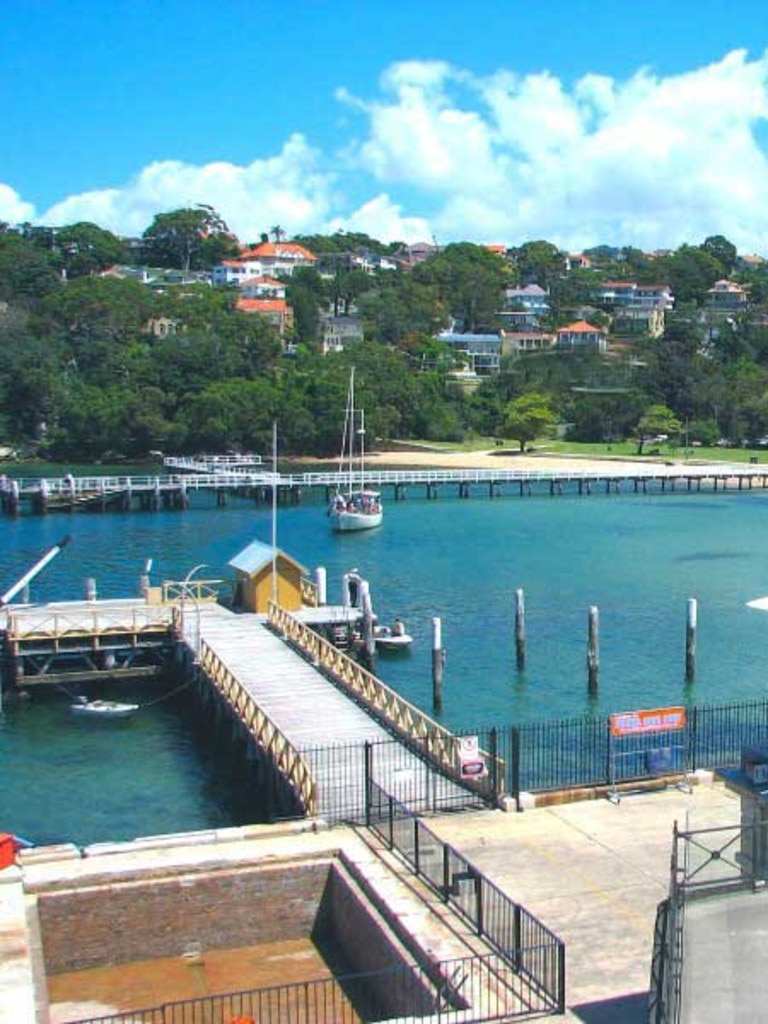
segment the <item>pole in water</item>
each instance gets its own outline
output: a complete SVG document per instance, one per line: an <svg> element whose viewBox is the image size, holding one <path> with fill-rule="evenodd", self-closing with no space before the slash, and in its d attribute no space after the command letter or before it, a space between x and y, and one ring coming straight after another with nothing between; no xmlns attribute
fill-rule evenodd
<svg viewBox="0 0 768 1024"><path fill-rule="evenodd" d="M595 695L598 689L599 675L599 611L597 606L590 606L589 612L587 665L588 669L588 687L590 695Z"/></svg>
<svg viewBox="0 0 768 1024"><path fill-rule="evenodd" d="M361 606L363 611L363 628L364 654L366 665L372 672L375 667L376 657L376 646L374 633L373 610L368 580L360 580L360 589Z"/></svg>
<svg viewBox="0 0 768 1024"><path fill-rule="evenodd" d="M694 598L689 598L687 604L686 629L685 654L685 680L686 684L694 683L695 675L696 649L697 614L697 600Z"/></svg>
<svg viewBox="0 0 768 1024"><path fill-rule="evenodd" d="M525 666L525 646L526 642L525 633L525 606L524 591L518 588L515 592L515 632L516 662L518 670L523 670Z"/></svg>
<svg viewBox="0 0 768 1024"><path fill-rule="evenodd" d="M71 537L67 534L59 543L51 547L38 561L35 565L11 587L0 596L0 608L9 603L17 593L24 589L39 572L65 547L70 543Z"/></svg>
<svg viewBox="0 0 768 1024"><path fill-rule="evenodd" d="M442 646L442 635L441 620L438 616L432 619L433 629L432 662L433 697L433 709L438 712L442 711L442 693L445 656Z"/></svg>

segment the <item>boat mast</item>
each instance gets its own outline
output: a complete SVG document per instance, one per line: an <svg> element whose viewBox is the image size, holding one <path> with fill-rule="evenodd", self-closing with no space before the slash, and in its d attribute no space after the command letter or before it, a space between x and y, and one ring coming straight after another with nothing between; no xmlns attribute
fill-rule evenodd
<svg viewBox="0 0 768 1024"><path fill-rule="evenodd" d="M351 367L348 401L348 473L349 477L348 484L348 489L351 493L353 487L354 462L355 448L355 399L354 394L355 368Z"/></svg>

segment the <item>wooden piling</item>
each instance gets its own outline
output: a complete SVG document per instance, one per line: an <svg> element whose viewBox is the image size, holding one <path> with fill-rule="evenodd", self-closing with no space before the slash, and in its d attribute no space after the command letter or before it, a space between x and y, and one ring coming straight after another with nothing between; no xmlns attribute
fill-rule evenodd
<svg viewBox="0 0 768 1024"><path fill-rule="evenodd" d="M696 647L697 615L697 600L694 598L689 598L687 604L686 627L685 656L685 680L686 684L694 683L695 675Z"/></svg>
<svg viewBox="0 0 768 1024"><path fill-rule="evenodd" d="M516 662L518 670L523 670L525 666L525 608L524 593L522 589L515 590L515 632Z"/></svg>
<svg viewBox="0 0 768 1024"><path fill-rule="evenodd" d="M363 642L366 667L371 671L375 671L376 655L376 648L374 632L374 623L373 610L368 580L360 580L360 600L363 613Z"/></svg>
<svg viewBox="0 0 768 1024"><path fill-rule="evenodd" d="M432 622L433 629L432 660L433 702L433 707L436 712L442 711L442 696L443 678L445 658L442 646L442 638L441 621L440 617L433 617Z"/></svg>
<svg viewBox="0 0 768 1024"><path fill-rule="evenodd" d="M590 695L595 695L598 689L599 677L599 611L597 606L590 606L589 612L587 665L588 669L588 687Z"/></svg>

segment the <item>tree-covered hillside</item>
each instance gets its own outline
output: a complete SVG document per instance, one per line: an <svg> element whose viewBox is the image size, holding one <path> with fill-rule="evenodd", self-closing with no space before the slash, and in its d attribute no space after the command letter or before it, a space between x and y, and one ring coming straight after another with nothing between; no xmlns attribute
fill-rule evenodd
<svg viewBox="0 0 768 1024"><path fill-rule="evenodd" d="M383 440L412 438L456 441L475 434L529 439L535 424L559 423L575 440L641 438L650 423L671 422L687 440L751 442L768 434L768 274L759 261L739 262L734 247L721 235L653 257L633 249L592 249L586 266L573 267L551 242L533 240L503 254L469 243L450 244L419 265L366 273L338 256L362 251L399 258L405 248L346 233L296 239L327 259L331 272L302 267L284 282L294 317L292 334L281 338L265 318L237 310L237 289L211 287L200 273L242 248L213 210L206 207L156 216L141 239L123 240L90 223L55 229L0 225L0 442L42 457L63 459L142 458L151 451L268 450L275 419L285 453L335 455L342 430L349 367L354 364L369 437ZM498 332L507 288L534 283L548 290L550 308L541 329L553 330L582 315L607 328L610 342L607 353L533 353L503 358L500 373L477 380L474 390L457 386L455 351L436 337L449 324L459 331ZM610 338L612 311L595 302L601 283L613 280L669 284L676 300L660 337ZM337 354L321 355L317 327L322 313L353 314L363 320L365 340ZM706 303L713 283L727 278L742 285L750 300L731 315L713 320ZM115 265L175 268L179 278L152 288L139 273L109 272Z"/></svg>

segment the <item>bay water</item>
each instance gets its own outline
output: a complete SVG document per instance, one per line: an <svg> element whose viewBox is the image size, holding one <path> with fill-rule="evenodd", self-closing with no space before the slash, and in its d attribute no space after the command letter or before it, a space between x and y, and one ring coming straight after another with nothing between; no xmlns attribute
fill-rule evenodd
<svg viewBox="0 0 768 1024"><path fill-rule="evenodd" d="M321 495L306 493L300 506L280 507L277 517L277 546L310 570L326 568L329 603L340 603L343 574L355 568L370 584L374 608L382 624L401 617L415 640L409 652L378 658L377 674L414 704L432 714L432 619L440 618L446 658L441 721L450 728L461 729L688 703L722 703L764 697L768 691L768 614L746 607L749 601L768 594L768 491L698 494L487 497L425 499L414 486L405 502L387 501L383 528L359 534L332 534ZM7 703L0 717L0 828L36 842L90 842L220 826L250 821L252 803L222 751L213 748L182 695L159 701L156 683L117 683L107 695L135 699L145 707L132 719L114 723L77 720L69 713L70 694L58 689ZM187 511L84 513L0 520L0 593L6 589L67 533L72 541L31 584L31 601L81 599L87 578L95 579L98 598L136 596L145 561L152 558L151 581L181 580L197 565L196 579L232 579L227 562L253 539L272 543L272 509L232 495L226 508L217 508L212 495L193 494ZM588 696L586 660L588 616L591 605L599 608L601 665L598 695ZM686 607L689 597L698 601L698 639L695 683L684 682ZM516 670L514 642L514 591L524 590L527 631L526 668Z"/></svg>

